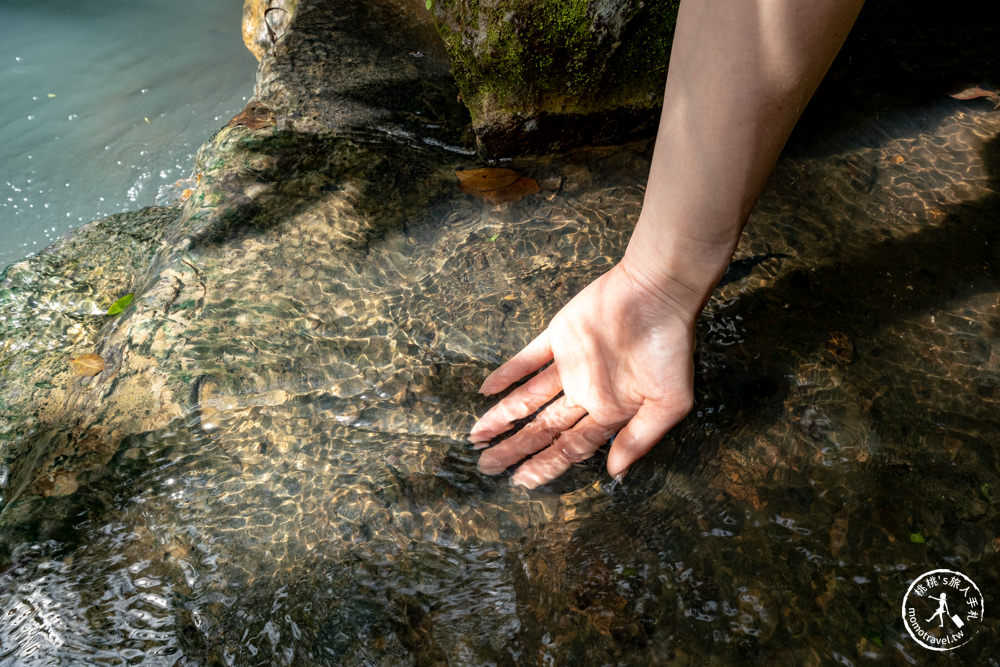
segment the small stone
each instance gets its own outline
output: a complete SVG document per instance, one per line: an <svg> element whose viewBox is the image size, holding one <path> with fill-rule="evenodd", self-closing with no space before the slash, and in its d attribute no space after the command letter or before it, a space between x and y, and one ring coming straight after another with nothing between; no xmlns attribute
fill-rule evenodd
<svg viewBox="0 0 1000 667"><path fill-rule="evenodd" d="M853 362L855 349L853 342L847 334L835 331L830 333L825 345L825 351L832 359L838 363L846 365Z"/></svg>

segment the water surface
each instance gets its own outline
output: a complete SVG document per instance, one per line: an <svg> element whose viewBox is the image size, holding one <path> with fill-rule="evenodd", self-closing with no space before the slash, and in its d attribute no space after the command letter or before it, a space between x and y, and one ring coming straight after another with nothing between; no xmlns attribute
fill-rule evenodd
<svg viewBox="0 0 1000 667"><path fill-rule="evenodd" d="M84 3L61 0L5 0L0 11L6 35L0 47L0 89L4 90L0 122L0 268L41 249L73 227L115 212L151 205L162 188L190 175L194 151L212 132L243 107L252 89L256 61L242 44L240 33L240 3L236 0L127 1L117 0Z"/></svg>

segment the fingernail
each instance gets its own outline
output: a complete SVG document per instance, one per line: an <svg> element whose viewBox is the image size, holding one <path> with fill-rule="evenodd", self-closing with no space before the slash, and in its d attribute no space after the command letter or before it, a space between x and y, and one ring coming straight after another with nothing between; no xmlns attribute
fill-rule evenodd
<svg viewBox="0 0 1000 667"><path fill-rule="evenodd" d="M525 474L516 473L511 477L510 482L511 486L515 486L527 490L532 490L540 486L542 482L535 477Z"/></svg>
<svg viewBox="0 0 1000 667"><path fill-rule="evenodd" d="M627 468L621 471L613 476L614 481L618 484L622 483L625 476L629 469Z"/></svg>
<svg viewBox="0 0 1000 667"><path fill-rule="evenodd" d="M481 450L487 448L489 445L489 441L473 441L471 442L473 450Z"/></svg>
<svg viewBox="0 0 1000 667"><path fill-rule="evenodd" d="M488 475L497 475L503 472L506 468L502 466L502 464L488 462L484 462L481 456L478 466L481 473Z"/></svg>

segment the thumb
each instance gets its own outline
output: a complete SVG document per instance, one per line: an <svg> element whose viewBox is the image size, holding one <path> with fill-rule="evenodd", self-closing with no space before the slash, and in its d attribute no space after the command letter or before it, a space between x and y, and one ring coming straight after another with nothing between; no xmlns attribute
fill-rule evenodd
<svg viewBox="0 0 1000 667"><path fill-rule="evenodd" d="M642 403L634 416L618 434L612 443L607 461L607 469L610 475L616 478L627 470L632 464L650 451L663 437L671 429L691 410L693 400L689 399L683 402L647 401Z"/></svg>

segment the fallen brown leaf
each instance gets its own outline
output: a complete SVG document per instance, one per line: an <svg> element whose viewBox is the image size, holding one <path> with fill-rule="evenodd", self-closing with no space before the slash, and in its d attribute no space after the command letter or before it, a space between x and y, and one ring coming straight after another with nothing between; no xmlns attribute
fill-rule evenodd
<svg viewBox="0 0 1000 667"><path fill-rule="evenodd" d="M478 192L493 190L508 186L520 178L521 174L513 170L505 168L480 168L465 170L456 170L455 174L459 181L459 186L462 191L471 194Z"/></svg>
<svg viewBox="0 0 1000 667"><path fill-rule="evenodd" d="M976 86L973 86L951 94L950 97L960 100L970 100L985 97L990 98L994 98L998 97L998 93L993 91Z"/></svg>
<svg viewBox="0 0 1000 667"><path fill-rule="evenodd" d="M949 95L952 98L960 100L972 100L982 98L988 99L995 104L995 109L1000 108L1000 92L995 91L976 86L970 87Z"/></svg>
<svg viewBox="0 0 1000 667"><path fill-rule="evenodd" d="M513 170L504 168L481 168L468 170L455 170L459 183L459 189L463 192L480 198L490 203L497 204L518 201L528 195L537 194L540 190L538 183L532 178L524 176Z"/></svg>
<svg viewBox="0 0 1000 667"><path fill-rule="evenodd" d="M242 125L252 129L258 129L276 125L274 113L269 109L258 102L252 101L245 108L245 109L235 116L227 123L227 127L231 126Z"/></svg>
<svg viewBox="0 0 1000 667"><path fill-rule="evenodd" d="M105 364L103 358L97 354L93 353L89 353L70 359L70 362L73 374L80 377L90 377L96 375L105 369Z"/></svg>

